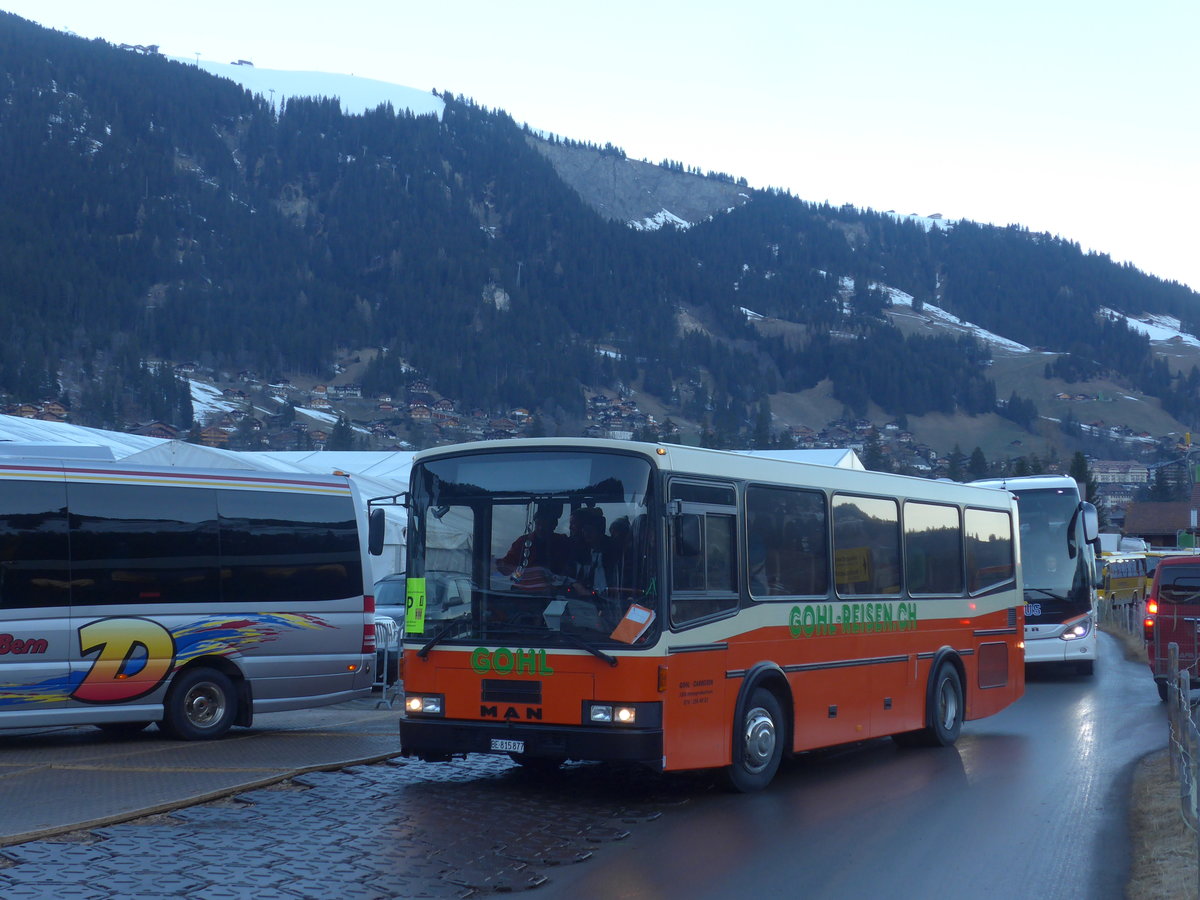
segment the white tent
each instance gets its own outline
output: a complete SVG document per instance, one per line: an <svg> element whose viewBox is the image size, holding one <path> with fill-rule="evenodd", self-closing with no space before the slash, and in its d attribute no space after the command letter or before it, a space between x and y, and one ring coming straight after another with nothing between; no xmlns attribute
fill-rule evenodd
<svg viewBox="0 0 1200 900"><path fill-rule="evenodd" d="M16 416L0 415L0 441L28 445L68 444L89 447L102 446L112 448L112 458L119 459L131 453L163 443L165 439L107 431L64 423L38 420Z"/></svg>
<svg viewBox="0 0 1200 900"><path fill-rule="evenodd" d="M848 449L794 449L792 450L752 450L734 451L746 455L850 469L866 470L855 451Z"/></svg>

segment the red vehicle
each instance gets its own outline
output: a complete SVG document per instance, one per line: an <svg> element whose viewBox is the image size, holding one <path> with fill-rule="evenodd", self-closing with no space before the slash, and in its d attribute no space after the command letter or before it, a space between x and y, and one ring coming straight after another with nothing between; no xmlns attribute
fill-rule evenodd
<svg viewBox="0 0 1200 900"><path fill-rule="evenodd" d="M1152 583L1146 598L1146 616L1144 622L1145 643L1149 664L1161 698L1165 701L1168 695L1168 680L1174 676L1168 666L1168 648L1172 642L1179 647L1179 666L1190 671L1192 686L1200 685L1200 670L1198 666L1198 629L1200 625L1200 556L1174 556L1161 559L1155 569Z"/></svg>

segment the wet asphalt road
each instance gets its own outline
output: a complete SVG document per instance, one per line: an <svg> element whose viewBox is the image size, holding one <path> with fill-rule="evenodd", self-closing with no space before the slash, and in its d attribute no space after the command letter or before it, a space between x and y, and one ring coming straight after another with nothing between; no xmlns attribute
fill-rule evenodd
<svg viewBox="0 0 1200 900"><path fill-rule="evenodd" d="M711 775L660 777L641 770L574 764L548 779L523 771L504 758L476 756L444 765L396 759L306 775L125 823L93 827L0 848L0 897L345 898L472 897L533 890L543 897L659 898L925 896L1120 898L1128 866L1127 803L1132 767L1141 756L1166 744L1165 715L1145 668L1120 660L1116 643L1104 635L1096 678L1034 677L1023 701L998 716L968 724L956 748L901 750L887 740L807 755L789 764L769 791L753 796L727 795Z"/></svg>

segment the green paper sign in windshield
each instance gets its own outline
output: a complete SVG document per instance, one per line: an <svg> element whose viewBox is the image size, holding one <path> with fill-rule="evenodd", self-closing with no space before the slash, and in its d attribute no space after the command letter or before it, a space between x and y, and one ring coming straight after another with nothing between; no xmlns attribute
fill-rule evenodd
<svg viewBox="0 0 1200 900"><path fill-rule="evenodd" d="M406 603L405 630L407 634L424 634L424 628L426 608L426 578L409 578L406 582Z"/></svg>

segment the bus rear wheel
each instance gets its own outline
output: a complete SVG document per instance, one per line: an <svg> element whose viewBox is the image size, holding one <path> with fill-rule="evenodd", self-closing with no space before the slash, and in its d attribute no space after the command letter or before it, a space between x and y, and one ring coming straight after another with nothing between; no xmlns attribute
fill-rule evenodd
<svg viewBox="0 0 1200 900"><path fill-rule="evenodd" d="M944 661L939 667L931 684L930 707L927 713L928 725L921 730L894 735L892 740L902 746L949 746L955 743L961 731L965 709L962 684L956 666Z"/></svg>
<svg viewBox="0 0 1200 900"><path fill-rule="evenodd" d="M207 668L186 670L177 676L167 694L163 720L159 726L171 737L182 740L196 740L213 739L224 735L233 725L237 712L237 696L231 680L219 671Z"/></svg>
<svg viewBox="0 0 1200 900"><path fill-rule="evenodd" d="M741 792L755 792L763 789L771 782L779 767L783 751L784 719L781 707L775 695L765 688L756 688L749 697L742 720L735 729L732 762L727 771L727 778L732 788Z"/></svg>

